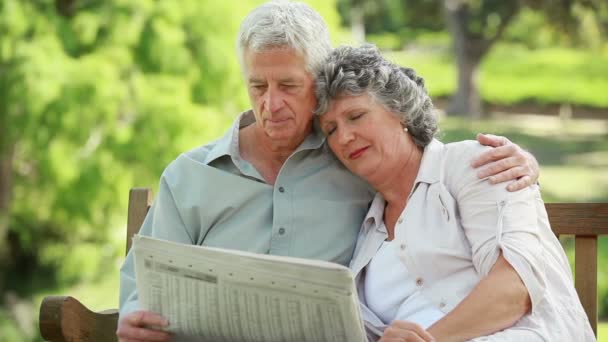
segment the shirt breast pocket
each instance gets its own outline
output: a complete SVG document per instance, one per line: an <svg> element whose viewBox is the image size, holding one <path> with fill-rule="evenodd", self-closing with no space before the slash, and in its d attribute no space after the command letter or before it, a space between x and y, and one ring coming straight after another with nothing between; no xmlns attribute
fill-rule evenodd
<svg viewBox="0 0 608 342"><path fill-rule="evenodd" d="M437 227L434 227L436 237L435 241L437 245L441 250L439 252L444 254L448 257L458 256L460 258L466 258L470 259L471 255L471 247L465 235L459 220L458 209L456 201L447 190L439 183L435 190L431 192L429 200L431 202L429 208L433 213L429 213L435 217L433 221Z"/></svg>

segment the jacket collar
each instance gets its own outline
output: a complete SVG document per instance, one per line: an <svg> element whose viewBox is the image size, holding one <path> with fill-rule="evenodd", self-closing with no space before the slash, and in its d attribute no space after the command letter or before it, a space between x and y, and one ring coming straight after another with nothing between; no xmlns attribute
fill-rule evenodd
<svg viewBox="0 0 608 342"><path fill-rule="evenodd" d="M420 166L414 185L414 191L420 183L424 183L431 184L439 182L441 178L441 166L444 148L444 144L434 138L425 148L422 157ZM384 225L382 224L385 205L386 205L383 196L377 192L370 206L367 214L363 222L362 229L365 231L374 228L380 231L386 232Z"/></svg>

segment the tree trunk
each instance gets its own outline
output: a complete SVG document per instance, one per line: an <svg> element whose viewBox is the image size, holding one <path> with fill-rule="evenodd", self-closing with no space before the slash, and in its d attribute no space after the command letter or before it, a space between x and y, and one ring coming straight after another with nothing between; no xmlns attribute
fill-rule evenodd
<svg viewBox="0 0 608 342"><path fill-rule="evenodd" d="M13 175L13 164L15 152L16 140L14 128L11 128L10 120L8 111L4 102L6 98L0 98L0 294L4 289L5 273L2 268L6 263L9 253L8 232L10 219ZM0 64L0 76L5 70L9 63ZM6 85L5 80L0 79L0 89L4 89Z"/></svg>
<svg viewBox="0 0 608 342"><path fill-rule="evenodd" d="M8 220L11 196L12 180L12 171L14 151L14 144L5 147L4 151L0 151L0 240L4 240L5 235L8 225Z"/></svg>
<svg viewBox="0 0 608 342"><path fill-rule="evenodd" d="M14 153L14 144L9 144L4 146L0 140L0 265L4 265L10 251L7 239L8 235L11 196L12 192L12 172ZM4 291L4 273L0 268L0 292Z"/></svg>
<svg viewBox="0 0 608 342"><path fill-rule="evenodd" d="M500 39L504 31L520 9L520 3L516 1L503 3L501 10L495 14L499 15L499 24L490 36L487 31L487 27L483 27L477 32L471 32L469 22L473 20L473 16L487 16L489 13L478 13L474 14L470 12L468 1L464 0L444 0L444 10L448 29L453 39L453 47L457 62L458 86L456 93L452 98L448 106L447 113L455 115L467 115L472 118L480 118L484 115L483 105L478 86L478 69L482 59L487 53L495 42Z"/></svg>
<svg viewBox="0 0 608 342"><path fill-rule="evenodd" d="M456 54L457 64L457 76L458 74L457 90L450 100L447 111L449 115L457 115L468 116L473 119L480 119L483 115L483 105L479 90L478 81L478 73L480 61L480 57L469 54L467 51L462 51Z"/></svg>
<svg viewBox="0 0 608 342"><path fill-rule="evenodd" d="M474 39L469 33L467 29L468 11L464 2L456 0L455 1L445 0L445 12L448 29L453 39L453 47L457 64L457 72L458 78L456 94L451 97L447 110L448 115L453 115L468 116L472 118L480 118L483 114L482 102L478 86L478 69L483 53L484 47L482 41Z"/></svg>
<svg viewBox="0 0 608 342"><path fill-rule="evenodd" d="M353 1L351 5L350 15L351 23L351 30L352 36L354 41L357 46L363 44L365 41L365 30L364 13L364 9L362 1Z"/></svg>

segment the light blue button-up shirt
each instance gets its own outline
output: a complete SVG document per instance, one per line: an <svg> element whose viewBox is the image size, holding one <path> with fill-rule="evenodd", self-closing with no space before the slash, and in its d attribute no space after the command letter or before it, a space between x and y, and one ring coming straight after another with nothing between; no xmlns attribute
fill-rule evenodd
<svg viewBox="0 0 608 342"><path fill-rule="evenodd" d="M158 194L140 230L140 234L182 243L235 249L259 253L325 260L347 265L351 259L359 229L373 195L373 191L367 184L344 168L325 146L323 134L316 128L287 160L280 170L274 186L267 184L255 168L248 162L240 157L238 143L239 129L253 123L255 119L252 111L242 113L224 136L218 140L182 154L167 167L161 176ZM134 270L133 255L130 251L121 269L120 284L120 309L121 315L138 309Z"/></svg>

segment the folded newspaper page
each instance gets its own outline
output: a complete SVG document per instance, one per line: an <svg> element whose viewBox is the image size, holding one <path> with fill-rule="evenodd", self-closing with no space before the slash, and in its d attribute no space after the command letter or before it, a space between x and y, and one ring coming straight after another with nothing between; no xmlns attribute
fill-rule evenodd
<svg viewBox="0 0 608 342"><path fill-rule="evenodd" d="M333 341L365 341L365 334L360 314L356 290L351 271L342 265L321 261L279 256L263 255L239 251L182 244L136 235L133 242L137 288L141 308L161 314L170 321L169 331L175 333L175 341L295 341L302 342Z"/></svg>

